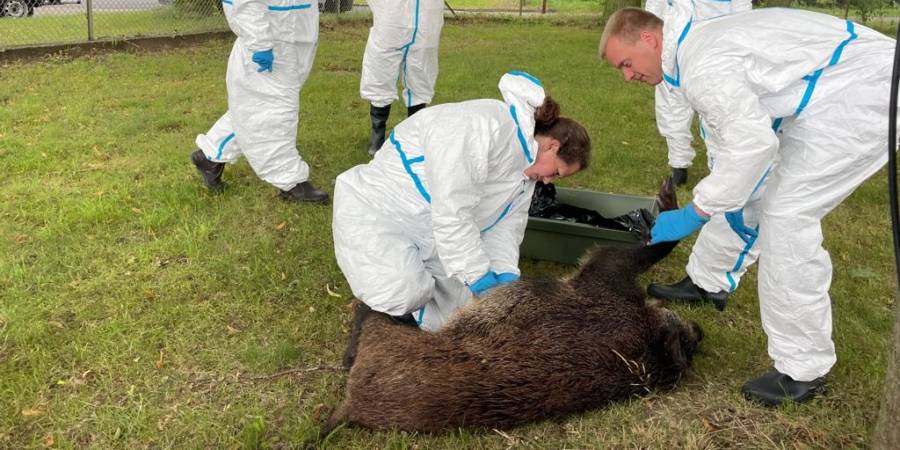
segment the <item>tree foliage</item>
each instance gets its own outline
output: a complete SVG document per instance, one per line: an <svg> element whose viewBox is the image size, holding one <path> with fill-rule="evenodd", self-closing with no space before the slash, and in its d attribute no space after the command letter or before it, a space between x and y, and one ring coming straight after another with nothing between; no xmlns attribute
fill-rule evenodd
<svg viewBox="0 0 900 450"><path fill-rule="evenodd" d="M642 4L641 0L605 0L604 7L601 22L605 23L612 14L619 9L627 7L634 7L641 8Z"/></svg>

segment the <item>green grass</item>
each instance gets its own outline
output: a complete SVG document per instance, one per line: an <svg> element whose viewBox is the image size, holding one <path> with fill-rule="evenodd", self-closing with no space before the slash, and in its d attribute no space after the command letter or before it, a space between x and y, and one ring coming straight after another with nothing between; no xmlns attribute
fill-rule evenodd
<svg viewBox="0 0 900 450"><path fill-rule="evenodd" d="M340 397L345 374L337 369L349 326L349 291L332 255L329 207L286 204L242 162L226 169L227 191L212 196L202 188L188 158L196 134L205 131L226 108L223 78L231 42L223 40L192 48L152 54L114 53L69 60L64 57L0 68L0 345L0 448L109 448L279 448L297 446L316 433L320 413ZM834 334L839 360L830 377L830 393L808 404L772 410L752 405L738 395L740 384L769 365L759 320L754 268L722 314L709 308L674 306L679 313L702 324L707 334L695 359L695 371L679 388L555 422L542 422L501 433L460 431L438 436L342 429L329 439L329 448L770 448L864 448L874 425L885 368L894 286L883 172L862 186L824 221L826 246L834 262ZM588 20L510 20L448 20L443 36L436 103L497 96L497 78L508 69L522 69L539 76L565 112L588 126L595 146L594 165L561 185L649 196L667 172L663 139L655 131L652 89L628 84L593 56L600 30ZM315 67L304 89L298 146L312 167L312 181L330 192L337 174L367 160L368 105L358 98L359 71L368 21L325 19ZM642 280L676 280L682 275L690 240ZM571 269L555 264L524 262L528 276L555 276ZM691 174L694 183L705 167L702 154ZM679 190L683 202L691 197L688 189Z"/></svg>

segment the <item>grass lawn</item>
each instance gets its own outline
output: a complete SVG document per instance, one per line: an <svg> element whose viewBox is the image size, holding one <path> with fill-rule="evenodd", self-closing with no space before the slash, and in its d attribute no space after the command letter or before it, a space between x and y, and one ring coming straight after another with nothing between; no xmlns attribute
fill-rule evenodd
<svg viewBox="0 0 900 450"><path fill-rule="evenodd" d="M196 134L205 131L225 109L224 70L232 42L224 40L193 48L150 54L116 53L0 67L0 317L0 448L280 448L297 446L316 433L321 412L339 398L345 374L337 368L349 328L349 290L334 260L330 232L331 207L286 204L242 162L226 169L227 190L219 196L206 193L188 159ZM673 306L679 313L702 324L706 332L692 373L677 389L554 422L539 423L503 432L465 430L439 436L341 429L328 442L329 448L763 448L866 448L876 418L886 364L894 286L884 172L877 174L824 220L825 241L835 266L832 290L835 341L839 359L830 377L830 393L808 404L771 410L744 401L737 392L744 381L769 367L757 306L754 268L722 313L710 307ZM655 130L652 89L628 84L595 57L600 29L589 20L448 19L443 35L436 103L483 97L499 98L496 83L503 72L519 68L540 77L567 115L582 121L591 131L596 156L591 169L561 182L564 186L651 196L667 171L664 143ZM359 70L368 27L367 20L325 18L315 67L304 88L298 145L312 168L312 181L331 192L336 175L367 160L368 105L358 97ZM680 280L690 247L689 239L643 280ZM571 269L554 263L524 262L526 276L557 276ZM704 174L705 158L700 154L691 173L691 184ZM679 190L682 202L691 198L689 189Z"/></svg>

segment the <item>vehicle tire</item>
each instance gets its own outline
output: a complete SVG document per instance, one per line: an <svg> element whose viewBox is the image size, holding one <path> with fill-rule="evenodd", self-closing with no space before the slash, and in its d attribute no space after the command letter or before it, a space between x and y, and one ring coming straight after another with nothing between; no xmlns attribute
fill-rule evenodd
<svg viewBox="0 0 900 450"><path fill-rule="evenodd" d="M23 18L28 16L29 6L26 0L6 0L0 7L2 10L2 15L15 18Z"/></svg>

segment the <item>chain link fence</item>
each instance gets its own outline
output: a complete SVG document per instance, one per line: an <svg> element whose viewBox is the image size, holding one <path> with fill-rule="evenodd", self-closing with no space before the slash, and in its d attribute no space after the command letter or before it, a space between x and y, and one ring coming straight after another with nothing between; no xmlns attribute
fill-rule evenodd
<svg viewBox="0 0 900 450"><path fill-rule="evenodd" d="M63 44L117 38L176 35L229 29L222 11L222 0L0 0L0 50L11 48L53 44ZM320 12L346 12L353 8L354 0L318 0Z"/></svg>
<svg viewBox="0 0 900 450"><path fill-rule="evenodd" d="M229 30L222 11L222 0L0 0L0 50L58 44L70 44L112 39L170 36ZM538 14L558 10L564 13L599 13L605 0L451 0L445 2L446 11L451 14ZM318 3L320 12L341 13L369 10L365 0L297 0Z"/></svg>

